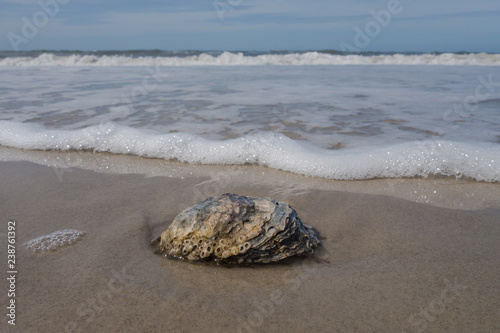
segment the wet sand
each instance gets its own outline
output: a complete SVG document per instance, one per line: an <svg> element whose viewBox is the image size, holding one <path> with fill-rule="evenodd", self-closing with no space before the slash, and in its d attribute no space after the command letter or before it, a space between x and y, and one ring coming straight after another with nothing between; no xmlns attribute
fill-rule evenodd
<svg viewBox="0 0 500 333"><path fill-rule="evenodd" d="M9 326L4 313L1 324L1 332L155 332L159 331L204 332L497 332L500 328L500 185L445 179L377 180L342 182L309 178L260 167L191 166L179 163L102 154L80 153L76 162L72 153L44 153L4 150L0 164L0 246L6 263L7 221L17 220L16 327ZM228 268L214 265L198 265L164 258L154 254L149 242L161 233L181 210L208 196L226 192L257 196L271 196L291 204L304 222L311 224L320 232L323 244L312 258L295 258L278 264ZM87 234L81 241L53 252L35 254L21 245L28 240L65 228L84 230ZM1 305L6 313L8 287L6 279L1 279Z"/></svg>

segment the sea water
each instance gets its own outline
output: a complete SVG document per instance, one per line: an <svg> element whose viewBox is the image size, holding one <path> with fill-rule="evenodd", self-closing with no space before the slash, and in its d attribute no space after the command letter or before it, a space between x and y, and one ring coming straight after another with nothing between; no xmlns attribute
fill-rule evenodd
<svg viewBox="0 0 500 333"><path fill-rule="evenodd" d="M422 177L433 175L464 177L491 182L500 182L500 54L335 54L316 52L290 53L171 53L134 51L111 54L73 53L0 53L0 145L24 149L51 150L89 150L206 164L257 164L310 176L344 180L379 178Z"/></svg>

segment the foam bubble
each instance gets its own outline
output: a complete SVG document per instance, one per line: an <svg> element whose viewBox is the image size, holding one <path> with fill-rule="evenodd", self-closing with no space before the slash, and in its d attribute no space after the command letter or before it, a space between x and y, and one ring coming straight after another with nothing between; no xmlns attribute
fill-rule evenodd
<svg viewBox="0 0 500 333"><path fill-rule="evenodd" d="M217 56L204 53L198 55L183 57L155 57L147 56L137 57L118 55L81 55L77 54L67 55L55 55L47 52L36 57L8 57L0 60L0 66L159 66L185 66L214 65L218 66L249 65L464 65L487 66L500 66L500 54L489 54L485 53L463 54L448 53L440 54L403 54L361 55L354 54L350 55L337 55L315 52L283 54L266 54L251 56L240 53L224 52Z"/></svg>
<svg viewBox="0 0 500 333"><path fill-rule="evenodd" d="M41 236L29 241L24 244L27 248L35 252L46 251L53 251L58 249L75 243L80 240L85 234L85 232L77 230L71 229L62 229L64 230L59 230L47 235Z"/></svg>
<svg viewBox="0 0 500 333"><path fill-rule="evenodd" d="M49 130L37 125L0 121L0 145L24 149L53 150L89 150L167 159L173 159L194 164L256 164L304 175L331 179L346 180L379 178L426 177L430 175L439 175L471 178L481 181L500 182L500 146L486 143L468 143L440 140L417 141L374 147L361 147L337 150L323 149L306 142L295 141L283 135L271 132L258 132L235 139L222 141L208 140L200 136L183 133L162 134L142 129L136 129L108 123L75 130Z"/></svg>

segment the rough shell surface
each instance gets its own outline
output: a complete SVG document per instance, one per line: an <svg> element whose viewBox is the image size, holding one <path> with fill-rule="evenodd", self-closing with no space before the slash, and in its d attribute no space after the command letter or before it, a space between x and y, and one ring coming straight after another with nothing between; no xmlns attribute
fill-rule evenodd
<svg viewBox="0 0 500 333"><path fill-rule="evenodd" d="M228 193L220 196L210 198L182 211L162 234L157 241L157 253L170 257L186 259L192 261L213 261L231 264L238 264L259 262L264 263L274 262L295 255L313 253L313 249L320 243L320 239L312 227L301 222L295 210L286 203L269 198L262 198L242 196Z"/></svg>

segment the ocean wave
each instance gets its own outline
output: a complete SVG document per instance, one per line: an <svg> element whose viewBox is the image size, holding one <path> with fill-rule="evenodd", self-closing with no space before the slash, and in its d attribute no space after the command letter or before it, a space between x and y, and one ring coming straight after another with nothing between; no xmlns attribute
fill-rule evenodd
<svg viewBox="0 0 500 333"><path fill-rule="evenodd" d="M224 52L219 55L214 55L203 53L196 55L179 57L175 56L141 56L137 57L124 55L92 55L86 54L56 55L52 53L44 53L34 57L7 57L0 60L0 66L202 66L206 65L213 66L269 65L445 65L464 66L468 65L477 66L500 66L500 54L489 54L485 53L463 54L450 53L436 54L397 54L363 55L356 54L340 55L316 52L281 54L264 54L252 56L241 53Z"/></svg>
<svg viewBox="0 0 500 333"><path fill-rule="evenodd" d="M339 180L351 180L381 178L393 178L426 177L432 175L439 175L471 178L479 181L500 182L500 147L484 143L478 144L431 140L405 143L379 147L369 147L335 150L326 150L305 142L295 141L283 135L271 132L259 132L234 139L221 141L211 140L185 133L174 133L164 134L107 123L76 130L53 130L37 125L6 121L0 121L0 145L22 149L45 150L88 150L121 154L128 154L152 158L173 159L194 164L256 164L304 175Z"/></svg>

